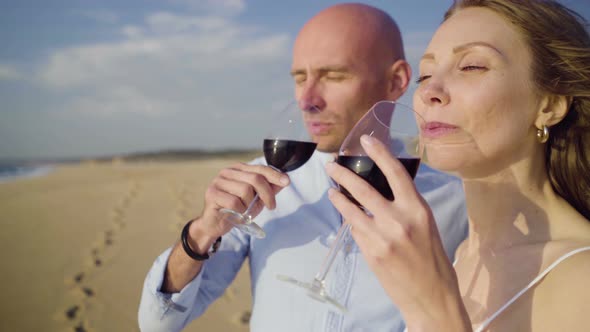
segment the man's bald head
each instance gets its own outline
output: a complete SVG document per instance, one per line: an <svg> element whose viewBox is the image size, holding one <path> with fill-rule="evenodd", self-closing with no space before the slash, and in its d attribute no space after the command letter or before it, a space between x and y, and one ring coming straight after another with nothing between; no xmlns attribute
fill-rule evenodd
<svg viewBox="0 0 590 332"><path fill-rule="evenodd" d="M304 112L304 117L309 131L317 145L318 150L328 152L337 152L345 137L362 116L377 102L383 100L396 100L406 91L411 73L409 66L404 59L402 41L398 27L390 16L379 9L364 4L348 3L333 6L325 9L309 20L300 31L294 45L291 73L295 84L295 96L303 110L319 110L320 112Z"/></svg>
<svg viewBox="0 0 590 332"><path fill-rule="evenodd" d="M344 38L352 45L361 48L365 48L368 53L383 59L387 59L389 64L398 59L404 59L404 55L401 35L398 27L390 15L379 9L365 4L355 3L346 3L332 6L323 10L309 20L300 31L298 39L309 34L323 34L335 38L336 34Z"/></svg>

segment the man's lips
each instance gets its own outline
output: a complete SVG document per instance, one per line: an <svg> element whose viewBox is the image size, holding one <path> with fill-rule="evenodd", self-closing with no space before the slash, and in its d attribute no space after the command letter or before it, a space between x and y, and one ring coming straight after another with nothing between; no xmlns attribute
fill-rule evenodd
<svg viewBox="0 0 590 332"><path fill-rule="evenodd" d="M312 135L320 135L325 134L329 131L332 126L332 123L315 121L310 121L306 123L309 130Z"/></svg>
<svg viewBox="0 0 590 332"><path fill-rule="evenodd" d="M438 138L456 131L458 127L450 124L439 122L427 122L421 126L422 136L426 138Z"/></svg>

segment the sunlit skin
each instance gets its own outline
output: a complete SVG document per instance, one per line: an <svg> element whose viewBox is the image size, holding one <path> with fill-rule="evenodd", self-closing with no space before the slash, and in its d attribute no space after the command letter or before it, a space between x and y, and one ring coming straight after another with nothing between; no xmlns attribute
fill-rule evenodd
<svg viewBox="0 0 590 332"><path fill-rule="evenodd" d="M397 199L389 202L367 183L334 162L326 168L330 177L349 191L372 215L367 215L336 190L330 190L330 200L351 226L353 237L390 298L400 309L410 331L472 331L472 326L478 326L559 257L575 248L590 245L590 223L552 189L545 166L544 145L536 139L536 130L544 125L551 127L564 118L570 101L568 97L550 95L539 90L533 82L532 54L519 31L502 17L489 9L469 8L459 10L439 27L420 62L419 85L414 96L414 109L425 119L421 124L421 138L426 145L427 162L434 167L460 176L464 184L469 221L469 236L456 252L457 262L454 269L442 250L441 241L430 209L399 162L378 142L363 145L367 153L384 172ZM552 271L533 291L529 291L492 323L490 331L554 331L567 326L566 330L583 330L589 325L583 311L590 298L586 285L590 267L590 251L569 258Z"/></svg>
<svg viewBox="0 0 590 332"><path fill-rule="evenodd" d="M406 90L410 74L409 65L401 59L401 43L399 36L389 33L398 29L393 24L376 15L373 10L361 5L348 4L333 7L312 18L301 30L295 42L291 72L295 85L295 95L304 109L313 104L320 112L305 112L303 116L313 140L318 143L317 149L326 152L337 152L344 138L360 118L379 100L395 100ZM384 25L387 29L379 28Z"/></svg>
<svg viewBox="0 0 590 332"><path fill-rule="evenodd" d="M517 163L523 159L539 159L543 148L534 139L537 130L536 123L546 119L538 119L539 115L548 104L548 97L537 94L531 79L531 55L520 35L516 34L513 27L504 23L502 19L486 9L467 9L440 27L437 31L420 62L419 77L420 83L414 97L414 107L424 118L427 123L422 125L422 135L427 147L429 163L435 168L457 172L464 178L488 176ZM465 29L464 26L481 26L477 29Z"/></svg>

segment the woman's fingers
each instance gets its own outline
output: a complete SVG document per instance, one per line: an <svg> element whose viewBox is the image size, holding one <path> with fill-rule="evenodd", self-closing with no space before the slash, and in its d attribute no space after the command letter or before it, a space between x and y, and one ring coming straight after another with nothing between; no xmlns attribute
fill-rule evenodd
<svg viewBox="0 0 590 332"><path fill-rule="evenodd" d="M328 192L329 199L336 208L340 211L344 218L346 222L350 223L353 227L363 231L363 232L367 232L371 226L370 217L363 211L357 206L349 200L346 196L336 189L330 188Z"/></svg>
<svg viewBox="0 0 590 332"><path fill-rule="evenodd" d="M392 156L389 148L379 140L364 134L361 138L361 143L367 154L377 165L381 170L387 179L396 199L404 199L410 195L411 199L415 199L418 194L415 188L412 177L408 173L405 167L399 160Z"/></svg>
<svg viewBox="0 0 590 332"><path fill-rule="evenodd" d="M388 201L370 184L365 180L350 170L334 162L330 162L325 166L329 176L341 186L345 188L357 201L369 211L373 211L376 209L384 208Z"/></svg>

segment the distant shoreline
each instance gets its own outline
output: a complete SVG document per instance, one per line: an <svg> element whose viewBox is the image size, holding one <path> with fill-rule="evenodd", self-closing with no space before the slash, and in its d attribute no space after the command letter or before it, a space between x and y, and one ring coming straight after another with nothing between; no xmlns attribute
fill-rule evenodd
<svg viewBox="0 0 590 332"><path fill-rule="evenodd" d="M12 181L18 179L23 178L38 177L46 175L53 171L55 167L52 165L44 165L42 166L0 166L0 184Z"/></svg>
<svg viewBox="0 0 590 332"><path fill-rule="evenodd" d="M52 158L0 159L0 167L13 166L25 166L29 167L49 165L79 163L89 162L104 163L109 163L115 161L122 162L185 161L210 159L214 158L221 159L248 158L252 159L261 155L262 151L254 149L246 150L231 149L214 151L208 150L173 149L167 150L127 153L98 156L76 157Z"/></svg>
<svg viewBox="0 0 590 332"><path fill-rule="evenodd" d="M105 156L81 158L66 158L23 160L0 160L0 184L14 181L18 179L43 176L48 174L61 165L84 164L119 164L181 162L197 161L210 159L247 160L251 160L260 156L263 152L256 150L231 150L215 151L193 150L167 150L163 151L145 152Z"/></svg>

